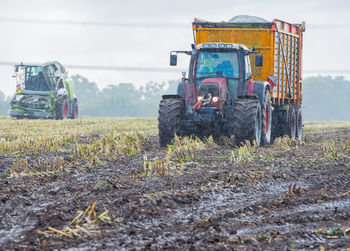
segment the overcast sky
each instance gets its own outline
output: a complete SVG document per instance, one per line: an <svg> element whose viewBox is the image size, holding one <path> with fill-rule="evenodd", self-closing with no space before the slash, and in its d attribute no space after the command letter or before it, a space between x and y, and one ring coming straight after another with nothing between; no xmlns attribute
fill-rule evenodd
<svg viewBox="0 0 350 251"><path fill-rule="evenodd" d="M349 44L350 40L350 1L342 0L299 0L288 1L280 0L252 0L248 1L236 0L203 0L199 1L179 0L175 1L161 0L140 0L136 1L106 0L0 0L0 62L43 62L56 60L65 65L85 65L124 66L169 68L169 51L174 50L187 50L193 42L191 23L195 17L213 21L227 21L233 16L245 14L259 16L271 21L275 18L298 24L306 20L306 30L304 34L303 69L308 70L319 70L323 74L327 70L350 70L349 62L350 56ZM102 88L110 84L129 83L139 86L151 81L164 81L181 78L181 70L187 63L186 55L178 58L180 72L145 72L68 69L70 74L79 73ZM9 95L15 91L15 81L12 77L13 67L0 65L0 90ZM40 24L34 20L72 21L72 24ZM80 25L81 22L112 24L110 25ZM14 19L26 19L34 22L13 22ZM146 26L140 26L143 22Z"/></svg>

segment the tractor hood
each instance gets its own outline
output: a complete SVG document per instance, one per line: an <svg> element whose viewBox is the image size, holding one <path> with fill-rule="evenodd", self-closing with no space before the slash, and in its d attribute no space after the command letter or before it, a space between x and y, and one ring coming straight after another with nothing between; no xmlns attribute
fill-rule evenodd
<svg viewBox="0 0 350 251"><path fill-rule="evenodd" d="M210 83L214 83L218 85L219 85L219 96L220 94L223 90L227 90L227 79L225 78L204 78L206 79L202 80L200 84L202 85L203 84Z"/></svg>
<svg viewBox="0 0 350 251"><path fill-rule="evenodd" d="M206 78L202 80L197 88L197 102L194 107L194 110L198 110L201 107L212 107L216 108L220 110L225 102L227 98L227 79L225 78Z"/></svg>

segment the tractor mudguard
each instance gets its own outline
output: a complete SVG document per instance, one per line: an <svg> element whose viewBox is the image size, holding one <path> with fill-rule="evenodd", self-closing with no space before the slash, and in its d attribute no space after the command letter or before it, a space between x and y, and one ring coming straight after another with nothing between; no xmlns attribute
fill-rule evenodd
<svg viewBox="0 0 350 251"><path fill-rule="evenodd" d="M260 105L263 105L264 103L264 99L266 87L268 87L271 85L267 82L265 82L255 81L254 89L254 93L258 98Z"/></svg>
<svg viewBox="0 0 350 251"><path fill-rule="evenodd" d="M183 99L182 96L178 95L173 94L169 95L162 95L162 99Z"/></svg>
<svg viewBox="0 0 350 251"><path fill-rule="evenodd" d="M184 99L186 99L187 83L188 82L179 82L177 88L177 95L181 96Z"/></svg>

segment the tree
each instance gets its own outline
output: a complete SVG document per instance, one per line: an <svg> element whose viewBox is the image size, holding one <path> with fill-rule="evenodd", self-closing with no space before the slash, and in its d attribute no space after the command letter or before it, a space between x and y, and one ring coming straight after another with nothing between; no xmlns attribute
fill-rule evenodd
<svg viewBox="0 0 350 251"><path fill-rule="evenodd" d="M309 77L304 79L303 84L303 110L304 120L322 121L341 120L350 120L350 82L344 79L344 77L329 77L318 76L316 77Z"/></svg>
<svg viewBox="0 0 350 251"><path fill-rule="evenodd" d="M119 116L126 117L156 117L158 113L158 108L161 97L164 94L176 93L177 81L169 81L168 83L150 82L138 89L130 83L111 84L100 91L95 83L91 82L87 79L79 75L72 76L75 87L75 93L78 99L80 115L95 116L100 116L115 117Z"/></svg>
<svg viewBox="0 0 350 251"><path fill-rule="evenodd" d="M172 94L176 93L177 85L179 81L175 80L160 83L158 82L149 82L144 86L137 88L130 83L111 84L100 91L96 84L79 75L71 76L75 84L75 92L78 98L80 114L90 116L129 117L158 117L158 111L159 103L163 94ZM342 77L326 77L319 76L315 77L308 77L303 80L303 119L306 121L310 120L319 121L342 120L350 120L350 83ZM8 104L4 95L0 92L0 113L4 115L7 114Z"/></svg>
<svg viewBox="0 0 350 251"><path fill-rule="evenodd" d="M4 115L3 116L8 114L10 99L10 97L6 97L6 96L1 90L0 92L0 115Z"/></svg>

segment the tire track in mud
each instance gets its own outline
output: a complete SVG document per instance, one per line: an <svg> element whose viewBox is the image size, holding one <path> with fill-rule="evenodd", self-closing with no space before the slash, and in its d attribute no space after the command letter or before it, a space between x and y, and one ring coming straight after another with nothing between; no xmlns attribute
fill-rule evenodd
<svg viewBox="0 0 350 251"><path fill-rule="evenodd" d="M336 208L339 220L342 221L349 219L350 199L340 197L324 202L311 202L310 200L298 202L299 204L288 203L281 208L277 206L275 201L284 197L288 194L290 186L294 184L298 187L303 187L307 190L302 195L307 195L309 191L314 192L325 185L325 180L331 172L328 171L318 170L319 173L305 173L298 178L285 181L274 181L269 184L262 182L249 187L243 188L243 192L232 191L223 189L219 192L215 192L211 194L202 195L199 202L191 206L182 207L180 212L177 212L169 216L166 221L182 225L184 227L190 223L205 218L222 218L229 215L229 218L239 217L239 220L225 219L224 221L234 226L241 222L253 222L257 227L242 227L235 231L231 231L236 234L226 234L225 238L229 237L233 240L239 236L247 235L252 236L259 234L273 232L277 231L278 235L284 234L293 239L295 229L300 229L298 238L294 242L302 248L312 249L315 244L323 244L327 243L331 246L336 245L339 240L329 240L313 232L323 227L330 227L342 226L341 222L337 223L335 217L328 217ZM330 186L339 186L344 189L349 182L350 176L337 175L332 182L326 182ZM256 215L257 209L268 209L269 214ZM314 178L317 174L326 175L320 179ZM305 220L299 216L306 214ZM330 163L337 167L339 163ZM306 170L299 170L301 174ZM272 222L267 224L266 219ZM181 235L186 237L186 232ZM245 212L249 213L242 216Z"/></svg>
<svg viewBox="0 0 350 251"><path fill-rule="evenodd" d="M164 244L178 238L183 242L192 242L188 239L197 239L193 234L197 231L198 222L203 221L208 221L209 228L205 230L210 232L210 225L215 226L220 226L225 225L226 227L220 229L220 235L229 242L233 242L239 238L245 239L266 233L276 232L280 235L290 235L292 229L302 229L302 232L296 243L308 247L315 243L326 243L326 239L313 233L316 230L320 229L320 221L326 216L312 217L309 215L333 212L334 208L337 207L340 214L350 210L350 201L347 199L342 199L335 201L326 202L319 204L304 204L279 208L275 206L272 207L267 205L284 196L288 191L290 184L281 182L276 182L271 184L261 183L251 187L250 192L244 191L238 192L231 189L223 189L219 191L211 191L203 194L198 202L188 205L186 203L165 218L154 221L147 221L140 223L145 229L156 229L165 224L169 225L178 226L176 235L172 232L163 232L157 244L154 248L160 247ZM147 236L141 235L138 236L140 243L135 238L133 241L140 244L140 249L144 243L141 239L147 239ZM256 213L262 209L266 209L269 207L267 212L262 215ZM304 220L299 216L306 213L308 215ZM307 226L309 221L314 223L316 220L316 225ZM202 242L202 237L197 236L198 241ZM216 230L211 230L215 233L208 233L215 236ZM200 243L191 243L194 245L198 244L203 245ZM251 222L256 226L250 226ZM206 231L200 231L201 235ZM214 222L218 220L218 224Z"/></svg>
<svg viewBox="0 0 350 251"><path fill-rule="evenodd" d="M78 167L71 172L44 178L31 177L6 180L5 174L0 179L0 188L11 188L11 196L0 194L0 245L12 250L22 245L30 248L71 250L75 248L84 250L119 249L123 250L134 249L236 249L287 250L295 245L297 249L318 250L321 245L331 248L347 248L347 239L340 236L336 239L327 239L327 236L316 234L315 230L350 226L350 196L341 196L350 189L349 157L329 159L323 157L320 144L323 140L335 139L340 142L349 140L349 130L337 130L326 133L309 133L305 136L312 142L284 151L275 146L270 146L259 149L259 156L270 156L269 158L259 157L248 163L236 164L225 158L216 157L225 154L232 149L223 147L204 150L194 162L204 162L190 166L181 175L144 177L136 182L133 175L143 170L141 165L143 154L147 154L149 159L164 156L167 149L157 147L156 137L150 139L154 146L135 156L124 158L104 166L97 166L92 171L85 167ZM98 201L98 208L109 209L113 218L120 217L121 222L101 226L104 231L101 236L72 240L48 239L37 235L36 231L45 229L49 226L61 228L73 219L77 210L85 210L94 201ZM228 176L231 180L239 174L243 177L227 184ZM254 176L254 172L260 172L261 177ZM212 183L213 179L224 183Z"/></svg>

